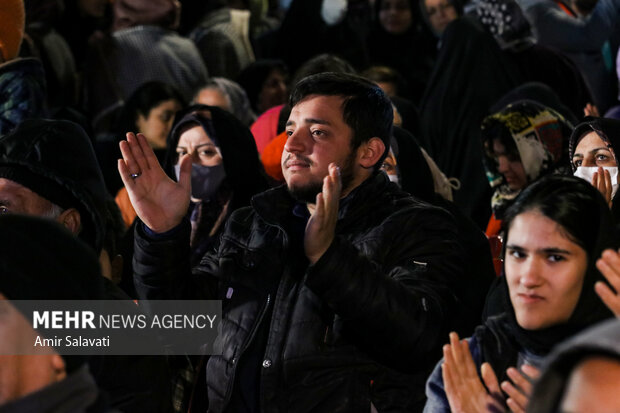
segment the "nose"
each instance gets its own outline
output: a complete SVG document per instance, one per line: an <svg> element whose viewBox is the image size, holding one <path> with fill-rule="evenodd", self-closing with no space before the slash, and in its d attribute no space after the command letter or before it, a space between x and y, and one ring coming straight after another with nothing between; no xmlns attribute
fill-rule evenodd
<svg viewBox="0 0 620 413"><path fill-rule="evenodd" d="M302 153L305 149L305 140L302 131L293 131L291 135L289 135L284 146L284 151L291 153Z"/></svg>
<svg viewBox="0 0 620 413"><path fill-rule="evenodd" d="M502 174L504 174L509 171L509 162L506 156L500 156L497 158L498 166L498 172Z"/></svg>
<svg viewBox="0 0 620 413"><path fill-rule="evenodd" d="M520 270L520 275L519 279L522 286L528 289L533 289L538 287L542 285L544 281L543 277L541 277L541 270L540 265L538 261L535 257L530 257L526 262L522 263Z"/></svg>

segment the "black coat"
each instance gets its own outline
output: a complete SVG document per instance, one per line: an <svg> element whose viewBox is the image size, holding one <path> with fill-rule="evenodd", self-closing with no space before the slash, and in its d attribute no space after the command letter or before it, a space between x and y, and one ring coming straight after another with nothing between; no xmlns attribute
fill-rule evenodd
<svg viewBox="0 0 620 413"><path fill-rule="evenodd" d="M210 357L207 366L209 412L224 412L234 392L235 375L242 367L246 350L263 336L265 345L258 349L261 358L255 361L260 374L260 393L263 412L307 412L311 411L348 412L369 411L371 402L381 411L418 411L424 403L424 383L431 366L437 359L456 300L451 292L461 274L462 256L452 218L444 211L414 199L389 182L384 174L376 174L341 201L335 239L317 263L309 267L303 251L304 219L293 213L295 203L284 186L254 196L251 208L238 209L229 219L216 254L206 256L189 277L187 237L189 230L187 222L167 239L148 239L143 227L137 227L134 263L136 287L142 298L209 298L223 300L223 318L220 337L223 354Z"/></svg>

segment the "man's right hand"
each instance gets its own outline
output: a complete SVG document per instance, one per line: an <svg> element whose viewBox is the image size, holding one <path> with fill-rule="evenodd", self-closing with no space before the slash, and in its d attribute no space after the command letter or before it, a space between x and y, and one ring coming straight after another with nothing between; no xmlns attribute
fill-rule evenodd
<svg viewBox="0 0 620 413"><path fill-rule="evenodd" d="M126 188L132 205L140 219L153 231L159 233L165 232L179 225L188 210L191 190L191 158L187 154L181 158L180 179L176 182L166 175L145 137L141 134L135 135L129 131L126 141L120 141L120 147L123 158L118 160L118 170Z"/></svg>

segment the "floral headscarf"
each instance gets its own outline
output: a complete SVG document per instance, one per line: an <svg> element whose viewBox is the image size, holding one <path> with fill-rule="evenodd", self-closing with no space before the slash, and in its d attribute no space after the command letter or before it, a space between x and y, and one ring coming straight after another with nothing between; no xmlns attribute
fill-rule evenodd
<svg viewBox="0 0 620 413"><path fill-rule="evenodd" d="M513 138L525 172L528 184L549 173L555 173L566 174L568 170L568 145L569 137L572 131L572 125L561 115L552 109L534 101L524 100L510 104L500 111L485 118L482 123L482 142L485 150L483 160L486 171L486 175L491 187L495 189L492 199L492 208L496 218L501 219L503 213L522 190L511 189L498 169L497 161L492 155L493 140L497 138L497 128L503 128Z"/></svg>

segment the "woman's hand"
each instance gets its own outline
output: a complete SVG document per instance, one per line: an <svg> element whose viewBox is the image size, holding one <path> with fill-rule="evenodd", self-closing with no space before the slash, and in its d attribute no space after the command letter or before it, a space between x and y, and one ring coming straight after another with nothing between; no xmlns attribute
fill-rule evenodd
<svg viewBox="0 0 620 413"><path fill-rule="evenodd" d="M139 218L152 230L160 233L168 231L178 225L182 220L187 211L189 205L191 186L191 159L187 155L181 158L180 179L176 182L169 178L163 170L144 136L140 134L127 133L127 141L120 141L120 147L123 158L118 160L118 170L126 188L131 202Z"/></svg>
<svg viewBox="0 0 620 413"><path fill-rule="evenodd" d="M599 167L597 172L593 173L592 185L599 190L607 202L608 205L611 209L612 203L612 182L610 172L602 167Z"/></svg>
<svg viewBox="0 0 620 413"><path fill-rule="evenodd" d="M490 409L500 412L504 410L501 401L502 397L497 378L490 365L485 362L481 367L482 377L487 388L485 388L478 375L477 370L469 349L469 345L466 340L460 340L457 334L453 332L450 335L450 344L445 345L443 349L444 357L444 362L442 366L442 372L444 387L452 413L469 413L486 412Z"/></svg>
<svg viewBox="0 0 620 413"><path fill-rule="evenodd" d="M616 317L620 317L620 296L618 293L620 290L620 253L611 249L603 251L601 258L597 260L596 265L600 272L608 281L612 288L603 282L600 281L595 284L595 291L607 307L613 312Z"/></svg>
<svg viewBox="0 0 620 413"><path fill-rule="evenodd" d="M539 377L540 371L536 368L530 365L523 365L521 373L517 368L512 367L507 370L507 373L512 382L508 381L502 382L501 387L504 392L509 396L506 402L508 406L513 413L525 413L532 390L532 381Z"/></svg>

